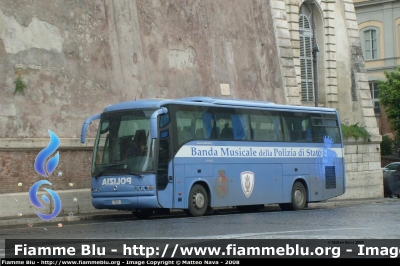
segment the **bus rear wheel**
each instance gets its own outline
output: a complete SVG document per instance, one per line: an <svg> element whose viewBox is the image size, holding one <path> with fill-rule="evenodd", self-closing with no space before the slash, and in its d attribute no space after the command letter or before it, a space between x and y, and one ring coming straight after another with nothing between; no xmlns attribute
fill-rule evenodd
<svg viewBox="0 0 400 266"><path fill-rule="evenodd" d="M307 192L304 186L301 182L295 182L292 188L291 197L291 203L287 203L279 204L280 208L284 211L301 210L307 207Z"/></svg>
<svg viewBox="0 0 400 266"><path fill-rule="evenodd" d="M207 210L208 206L208 195L205 189L202 185L198 184L196 184L191 188L188 201L188 209L185 210L185 213L189 216L195 217L199 216L203 216Z"/></svg>
<svg viewBox="0 0 400 266"><path fill-rule="evenodd" d="M154 210L152 209L138 209L134 211L132 211L132 212L135 217L139 219L146 219L150 217L154 212Z"/></svg>

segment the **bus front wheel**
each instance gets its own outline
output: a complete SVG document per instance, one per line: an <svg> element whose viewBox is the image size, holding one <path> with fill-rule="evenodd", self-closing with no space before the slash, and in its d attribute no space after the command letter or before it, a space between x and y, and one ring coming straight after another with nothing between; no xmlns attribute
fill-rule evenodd
<svg viewBox="0 0 400 266"><path fill-rule="evenodd" d="M279 204L280 207L283 211L300 210L304 209L307 205L307 191L304 186L301 182L295 182L292 188L291 197L291 203L287 203Z"/></svg>
<svg viewBox="0 0 400 266"><path fill-rule="evenodd" d="M185 210L185 212L188 216L192 216L195 217L204 215L207 210L208 204L208 195L205 189L202 185L198 184L196 184L191 188L188 201L188 209Z"/></svg>

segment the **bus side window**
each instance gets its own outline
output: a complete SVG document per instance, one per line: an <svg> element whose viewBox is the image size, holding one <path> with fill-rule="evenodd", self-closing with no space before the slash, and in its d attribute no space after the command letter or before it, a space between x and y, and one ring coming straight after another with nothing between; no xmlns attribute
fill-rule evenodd
<svg viewBox="0 0 400 266"><path fill-rule="evenodd" d="M302 132L303 136L303 139L306 141L312 141L311 131L310 127L308 127Z"/></svg>
<svg viewBox="0 0 400 266"><path fill-rule="evenodd" d="M283 140L286 141L290 141L290 133L289 129L285 120L285 117L282 117L283 123L282 122L283 128Z"/></svg>
<svg viewBox="0 0 400 266"><path fill-rule="evenodd" d="M264 130L266 131L265 135L266 133L266 140L271 141L276 141L276 137L275 132L274 130Z"/></svg>
<svg viewBox="0 0 400 266"><path fill-rule="evenodd" d="M320 126L318 127L314 127L314 142L323 143L323 137L326 136L326 131L324 127Z"/></svg>
<svg viewBox="0 0 400 266"><path fill-rule="evenodd" d="M194 137L196 139L203 139L204 137L204 131L203 124L203 120L199 118L197 118L195 122Z"/></svg>
<svg viewBox="0 0 400 266"><path fill-rule="evenodd" d="M267 135L267 130L265 129L257 129L257 131L255 132L257 132L256 136L257 140L264 141L268 140Z"/></svg>
<svg viewBox="0 0 400 266"><path fill-rule="evenodd" d="M302 137L301 119L292 118L291 121L290 131L291 137L291 141L301 141Z"/></svg>
<svg viewBox="0 0 400 266"><path fill-rule="evenodd" d="M220 135L220 128L218 127L213 127L211 133L212 134L208 136L208 139L217 139Z"/></svg>
<svg viewBox="0 0 400 266"><path fill-rule="evenodd" d="M236 140L249 140L250 133L249 130L250 127L248 119L248 115L242 114L233 114L232 116L231 114L233 133L233 138Z"/></svg>
<svg viewBox="0 0 400 266"><path fill-rule="evenodd" d="M339 133L337 122L336 120L328 119L327 119L325 123L326 125L326 129L325 127L326 133L329 137L330 136L335 143L339 143L340 142L340 138Z"/></svg>
<svg viewBox="0 0 400 266"><path fill-rule="evenodd" d="M185 126L182 131L181 134L182 141L180 142L182 143L190 140L194 138L193 137L191 130L191 127L189 126Z"/></svg>
<svg viewBox="0 0 400 266"><path fill-rule="evenodd" d="M282 141L283 139L283 134L281 126L280 117L277 115L276 114L273 118L273 124L274 136L274 140L278 141Z"/></svg>
<svg viewBox="0 0 400 266"><path fill-rule="evenodd" d="M301 139L302 134L301 130L291 130L291 139L289 140L294 141L300 141Z"/></svg>
<svg viewBox="0 0 400 266"><path fill-rule="evenodd" d="M225 122L224 127L222 129L220 134L220 138L219 139L229 140L233 139L233 128L229 126L229 122Z"/></svg>
<svg viewBox="0 0 400 266"><path fill-rule="evenodd" d="M203 135L203 128L198 128L196 131L196 133L195 138L198 139L203 139L204 138Z"/></svg>
<svg viewBox="0 0 400 266"><path fill-rule="evenodd" d="M203 128L204 128L203 133L204 138L207 139L215 139L219 136L220 132L219 131L219 127L216 127L214 123L215 123L212 113L206 112L202 114Z"/></svg>

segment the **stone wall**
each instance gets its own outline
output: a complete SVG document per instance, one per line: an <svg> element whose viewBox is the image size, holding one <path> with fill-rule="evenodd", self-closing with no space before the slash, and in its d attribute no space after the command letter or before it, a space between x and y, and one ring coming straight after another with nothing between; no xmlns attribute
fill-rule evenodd
<svg viewBox="0 0 400 266"><path fill-rule="evenodd" d="M0 167L1 179L0 194L5 193L27 192L34 183L40 180L46 179L52 184L50 188L55 191L79 189L84 188L90 188L91 180L91 166L92 148L85 149L65 148L58 149L60 160L54 172L47 177L43 177L36 172L34 168L35 159L41 149L34 148L14 149L10 150L4 150L0 151Z"/></svg>
<svg viewBox="0 0 400 266"><path fill-rule="evenodd" d="M0 112L0 138L45 138L49 128L61 138L79 138L81 125L88 116L100 112L107 105L123 101L146 98L178 98L198 95L207 96L219 96L249 99L267 100L277 103L286 103L279 54L275 34L274 19L271 15L270 0L246 1L239 0L203 1L154 1L148 0L84 1L46 0L37 1L3 0L0 4ZM24 92L14 93L15 86L14 82L19 77L28 85ZM221 91L221 84L228 84L228 89ZM88 135L93 137L95 132L89 130Z"/></svg>
<svg viewBox="0 0 400 266"><path fill-rule="evenodd" d="M346 193L336 199L350 199L373 198L378 198L383 197L383 174L381 168L380 157L381 159L380 150L380 142L373 142L363 143L362 141L350 140L345 142L345 153L346 175Z"/></svg>

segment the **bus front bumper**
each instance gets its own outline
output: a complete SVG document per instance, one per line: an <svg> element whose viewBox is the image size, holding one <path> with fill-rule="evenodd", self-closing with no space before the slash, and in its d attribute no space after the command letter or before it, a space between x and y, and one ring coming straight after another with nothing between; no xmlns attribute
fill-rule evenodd
<svg viewBox="0 0 400 266"><path fill-rule="evenodd" d="M125 210L148 209L160 208L156 196L133 196L131 197L100 197L92 198L92 204L94 208L99 209L110 209Z"/></svg>

